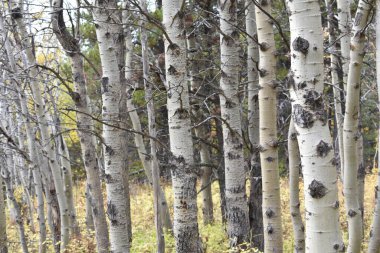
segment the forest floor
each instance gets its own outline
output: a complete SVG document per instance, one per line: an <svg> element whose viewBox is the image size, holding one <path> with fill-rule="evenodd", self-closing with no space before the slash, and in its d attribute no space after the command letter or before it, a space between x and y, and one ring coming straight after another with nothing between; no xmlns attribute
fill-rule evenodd
<svg viewBox="0 0 380 253"><path fill-rule="evenodd" d="M144 184L134 184L130 185L133 231L133 239L131 252L138 253L150 253L155 252L155 239L153 203L153 195L149 186ZM199 226L202 239L205 248L205 252L212 253L217 253L228 252L228 239L225 232L225 227L221 220L220 201L218 183L214 182L212 186L215 222L211 225L203 225L201 206L201 198L200 193L198 198L199 218ZM78 238L73 239L68 248L67 252L74 253L83 253L96 252L95 239L93 232L88 232L85 227L85 207L84 184L82 181L75 189L75 193L77 208L77 215L82 231L82 235ZM293 252L292 226L289 208L289 193L288 180L284 177L281 181L281 193L283 216L283 228L284 252L289 253ZM376 185L376 172L374 169L373 174L366 176L365 189L365 207L364 223L365 230L364 235L365 241L364 246L365 248L367 243L375 200L374 199L374 188ZM9 252L15 253L21 252L16 223L8 221L7 231L9 242ZM30 252L38 252L38 232L31 232L30 226L26 224L26 229ZM341 184L339 184L340 190L339 194L340 198L341 221L341 225L344 232L344 238L347 242L347 225L344 213L344 206L341 188ZM174 238L168 233L165 240L167 252L174 253ZM171 186L167 183L165 190L169 206L172 207L173 199ZM48 252L53 252L51 240L47 240ZM20 199L22 194L22 189L16 189L16 194ZM38 223L36 217L34 217L35 226L38 228ZM303 199L303 190L301 189L299 198ZM301 203L301 210L303 210L303 203ZM259 252L252 249L250 252ZM362 253L366 250L363 248Z"/></svg>

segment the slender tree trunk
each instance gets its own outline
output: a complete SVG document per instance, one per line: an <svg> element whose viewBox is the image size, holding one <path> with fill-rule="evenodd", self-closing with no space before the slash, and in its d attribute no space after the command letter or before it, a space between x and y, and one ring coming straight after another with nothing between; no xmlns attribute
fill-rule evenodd
<svg viewBox="0 0 380 253"><path fill-rule="evenodd" d="M260 87L259 94L259 103L260 121L259 125L260 133L260 155L262 176L263 194L263 224L264 228L265 252L282 252L282 234L280 189L278 163L277 115L276 65L275 50L276 52L272 22L266 13L271 13L271 1L267 2L263 2L255 8L256 14L257 32L260 51L259 70L259 83Z"/></svg>
<svg viewBox="0 0 380 253"><path fill-rule="evenodd" d="M194 165L192 134L191 133L190 108L188 88L186 62L186 41L184 27L184 11L183 1L179 0L165 0L162 7L163 11L163 23L170 41L166 38L165 43L166 79L168 88L167 93L168 125L169 125L170 147L171 153L170 162L172 166L172 176L174 200L174 220L173 229L175 240L176 253L197 252L203 252L199 236L197 214L196 169Z"/></svg>
<svg viewBox="0 0 380 253"><path fill-rule="evenodd" d="M347 80L349 68L350 56L350 42L351 20L351 10L350 6L351 4L351 0L337 0L338 18L338 27L340 32L339 37L340 35L340 43L342 60L343 80L343 85L345 92L347 87ZM343 157L341 157L342 162L341 166L343 169Z"/></svg>
<svg viewBox="0 0 380 253"><path fill-rule="evenodd" d="M7 195L8 198L11 202L15 211L15 215L16 215L15 219L17 224L20 241L21 246L22 250L23 253L27 253L29 252L27 244L28 244L26 237L24 224L23 219L21 212L20 206L16 199L14 195L12 183L12 179L10 177L10 173L7 168L8 167L9 169L9 165L8 161L5 167L3 163L3 167L1 171L2 177L5 183ZM7 156L7 161L13 158Z"/></svg>
<svg viewBox="0 0 380 253"><path fill-rule="evenodd" d="M22 6L12 8L11 15L17 25L19 34L22 40L22 48L25 52L28 66L24 66L29 69L31 76L31 87L34 99L36 112L38 120L44 150L48 157L50 167L51 168L58 199L61 218L61 242L60 246L62 251L65 248L69 241L69 221L67 203L64 192L64 189L62 177L60 173L60 169L56 158L53 145L50 141L50 136L46 119L45 110L45 104L42 98L38 80L37 81L38 72L36 66L36 60L33 51L33 46L30 40L29 32L27 32L23 18L23 13Z"/></svg>
<svg viewBox="0 0 380 253"><path fill-rule="evenodd" d="M96 0L95 5L94 16L95 20L97 37L98 41L103 73L102 81L102 97L103 105L102 109L103 125L104 154L107 200L107 212L110 223L110 250L116 253L125 252L129 252L131 235L130 226L129 191L127 181L124 175L127 175L125 153L125 133L120 128L123 124L124 115L121 114L124 112L125 90L123 88L122 79L124 63L123 44L123 34L121 22L121 14L117 6L117 1L113 0L105 1Z"/></svg>
<svg viewBox="0 0 380 253"><path fill-rule="evenodd" d="M67 50L72 61L72 72L74 83L74 92L71 93L71 96L74 100L77 111L76 116L79 136L81 145L82 155L86 172L86 204L91 210L97 245L98 252L108 252L109 242L108 233L108 229L105 212L103 204L103 198L100 177L100 171L96 149L96 141L94 135L94 123L91 117L92 112L90 99L87 94L86 80L84 70L83 60L78 42L67 30L64 22L58 22L63 19L63 1L56 1L53 7L54 11L52 17L53 30L64 49Z"/></svg>
<svg viewBox="0 0 380 253"><path fill-rule="evenodd" d="M225 164L226 197L227 211L227 231L230 242L230 246L236 246L247 240L249 230L248 223L249 225L248 208L246 198L246 189L245 184L246 172L243 153L243 143L242 138L238 91L239 79L239 39L239 33L236 29L237 21L237 1L226 0L219 3L220 23L220 29L223 34L220 35L221 67L222 72L220 82L220 86L223 93L220 95L221 115L223 121L224 154Z"/></svg>
<svg viewBox="0 0 380 253"><path fill-rule="evenodd" d="M257 38L257 33L255 9L255 5L253 1L246 1L246 31L249 36L247 39L248 43L247 50L248 95L248 133L251 146L250 169L250 185L249 208L249 212L251 235L251 240L254 246L258 248L259 250L264 251L264 235L262 209L262 185L261 168L259 150L259 106L258 97L259 83L257 65L259 61L259 52L257 42L252 38Z"/></svg>
<svg viewBox="0 0 380 253"><path fill-rule="evenodd" d="M0 178L0 253L8 253L8 248L7 229L6 216L5 211L5 207L3 187L3 181L1 175Z"/></svg>
<svg viewBox="0 0 380 253"><path fill-rule="evenodd" d="M189 69L188 73L189 77L190 87L193 93L197 94L201 89L204 81L196 75L200 75L200 71L205 67L202 61L203 53L197 40L196 28L195 28L192 15L189 11L186 18L186 32L188 55L188 61ZM212 167L208 166L211 162L210 147L203 142L199 140L199 147L200 163L206 165L200 167L201 174L200 181L201 179L202 208L203 220L205 225L209 224L213 222L213 207L211 187L212 183L211 181ZM195 128L194 132L197 138L205 140L210 131L208 122L204 122L204 123ZM196 104L192 109L193 115L199 121L203 121L205 118L201 105ZM190 11L193 7L193 1L190 1L188 8Z"/></svg>
<svg viewBox="0 0 380 253"><path fill-rule="evenodd" d="M96 233L95 229L94 220L92 212L91 194L89 190L89 187L86 181L86 191L85 195L86 201L86 215L85 222L87 230L91 231L95 231Z"/></svg>
<svg viewBox="0 0 380 253"><path fill-rule="evenodd" d="M337 132L338 144L340 167L340 172L343 172L344 157L343 138L343 118L344 120L342 108L341 94L339 84L340 82L338 74L339 69L339 60L337 55L336 44L336 28L334 22L333 0L326 0L325 2L327 10L328 16L329 45L330 54L331 60L330 68L332 88L333 89L335 116L335 121ZM338 1L344 1L340 0Z"/></svg>
<svg viewBox="0 0 380 253"><path fill-rule="evenodd" d="M58 158L60 162L62 178L63 178L65 197L66 197L69 219L69 225L71 234L80 237L80 232L79 225L77 221L76 211L74 201L73 191L74 185L73 187L72 173L70 161L70 157L67 146L66 142L63 137L62 134L61 122L59 116L59 112L56 103L57 98L52 95L51 90L47 91L51 103L53 108L53 113L46 112L47 117L51 119L49 120L55 124L51 127L53 135L56 136L55 141L56 149Z"/></svg>
<svg viewBox="0 0 380 253"><path fill-rule="evenodd" d="M152 169L153 158L147 151L144 142L143 136L139 133L134 134L134 139L139 157L141 161L146 175L148 180L149 184L153 186ZM132 37L129 30L128 24L124 21L125 28L124 28L126 36L125 40L126 50L126 57L125 77L128 82L132 82L132 77L134 69L132 67L133 50L132 45ZM127 89L127 103L128 113L131 120L134 131L142 133L141 121L137 112L137 109L133 102L133 98L131 94L133 91L133 85L131 84ZM161 186L159 186L159 195L160 201L158 202L160 206L160 211L161 221L163 225L166 229L171 230L172 227L169 209L166 198L165 194ZM142 29L141 31L142 35L143 33L144 29ZM144 23L142 23L142 27L144 27ZM147 54L147 51L142 53ZM127 11L125 14L127 15Z"/></svg>
<svg viewBox="0 0 380 253"><path fill-rule="evenodd" d="M1 144L0 149L2 155L1 159L6 162L0 162L0 167L1 176L5 184L7 198L12 206L15 216L15 221L17 225L20 242L23 253L28 253L27 239L26 239L24 223L22 215L20 206L14 195L13 182L12 176L9 169L14 167L14 158L12 150L7 146L7 141L3 134L0 139ZM2 131L6 131L8 136L10 137L12 129L10 123L12 119L12 116L9 111L11 106L7 101L7 98L3 98L0 102L0 126L2 129ZM10 93L6 87L2 87L1 92L6 96L10 96Z"/></svg>
<svg viewBox="0 0 380 253"><path fill-rule="evenodd" d="M320 6L317 0L307 2L297 1L287 1L291 14L290 19L291 41L291 71L288 77L288 83L291 93L293 111L292 115L295 125L300 153L304 179L304 186L306 217L305 251L311 253L344 251L339 222L339 206L337 182L337 174L334 164L334 155L332 151L332 140L325 115L326 111L322 95L323 91L323 39Z"/></svg>
<svg viewBox="0 0 380 253"><path fill-rule="evenodd" d="M292 220L294 239L294 253L301 253L305 252L305 230L304 225L302 219L300 208L299 187L300 175L300 171L302 167L301 163L300 152L298 145L297 138L297 132L296 132L293 119L292 118L289 127L288 142L289 176L289 181L290 203L290 212Z"/></svg>
<svg viewBox="0 0 380 253"><path fill-rule="evenodd" d="M156 231L157 249L157 253L165 253L165 243L163 229L163 222L166 220L162 220L164 213L168 215L167 209L167 205L164 206L160 204L161 199L164 199L166 203L166 200L164 194L160 185L160 174L158 160L156 154L157 150L156 145L156 140L152 139L157 137L156 131L155 112L153 90L152 83L149 75L148 46L147 42L148 38L146 29L145 28L146 24L144 19L141 24L141 38L142 52L143 74L144 83L145 91L145 100L147 104L148 123L149 135L151 136L150 141L151 152L150 153L150 166L149 170L151 171L152 179L153 191L154 199L155 219ZM144 0L140 0L143 11L147 12L147 2ZM169 219L170 222L170 216Z"/></svg>
<svg viewBox="0 0 380 253"><path fill-rule="evenodd" d="M359 3L353 27L353 36L351 39L350 62L347 84L347 93L345 110L343 140L344 148L344 186L345 206L348 217L348 231L349 235L348 252L359 252L361 248L362 238L362 222L358 194L358 187L357 178L359 165L358 154L359 125L360 93L360 79L363 59L364 55L365 37L364 31L370 18L371 1L360 0Z"/></svg>
<svg viewBox="0 0 380 253"><path fill-rule="evenodd" d="M376 202L374 210L373 218L371 226L370 236L368 246L368 253L378 253L380 250L380 174L378 171L377 178L377 184L375 188L375 200ZM380 103L380 8L377 8L376 11L376 73L378 92L378 103ZM378 140L378 146L380 142L380 125L379 123ZM380 0L375 0L378 7L380 6ZM380 155L378 155L378 164L380 164Z"/></svg>
<svg viewBox="0 0 380 253"><path fill-rule="evenodd" d="M220 206L222 218L222 222L225 223L227 222L227 215L226 194L226 190L225 173L225 169L224 148L224 145L222 123L219 119L215 123L216 127L219 152L219 162L217 170L218 179L219 187L219 193L221 201Z"/></svg>

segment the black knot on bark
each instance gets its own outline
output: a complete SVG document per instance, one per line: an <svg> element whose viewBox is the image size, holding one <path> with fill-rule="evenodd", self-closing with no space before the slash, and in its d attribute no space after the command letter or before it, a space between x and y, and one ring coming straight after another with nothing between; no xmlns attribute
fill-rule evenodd
<svg viewBox="0 0 380 253"><path fill-rule="evenodd" d="M338 207L339 209L340 203L339 205L339 201L336 201L333 206L333 208L337 209Z"/></svg>
<svg viewBox="0 0 380 253"><path fill-rule="evenodd" d="M348 216L351 217L351 218L356 216L357 214L357 212L351 209L348 211Z"/></svg>
<svg viewBox="0 0 380 253"><path fill-rule="evenodd" d="M175 75L177 72L176 68L173 66L171 64L167 70L168 74L173 75Z"/></svg>
<svg viewBox="0 0 380 253"><path fill-rule="evenodd" d="M301 37L298 37L293 41L292 46L294 50L300 52L304 54L307 54L309 47L309 42L305 39Z"/></svg>
<svg viewBox="0 0 380 253"><path fill-rule="evenodd" d="M177 44L173 43L171 43L168 47L168 52L170 49L173 53L178 54L180 53L180 48Z"/></svg>
<svg viewBox="0 0 380 253"><path fill-rule="evenodd" d="M305 104L309 106L311 110L318 110L323 108L323 102L322 95L316 91L314 90L310 90L303 96L305 99Z"/></svg>
<svg viewBox="0 0 380 253"><path fill-rule="evenodd" d="M327 188L320 182L316 180L313 180L310 184L308 188L309 189L309 193L313 199L314 198L319 199L325 196L327 192Z"/></svg>
<svg viewBox="0 0 380 253"><path fill-rule="evenodd" d="M294 88L295 80L294 81L294 76L293 72L290 71L285 80L285 84L288 89L290 88Z"/></svg>
<svg viewBox="0 0 380 253"><path fill-rule="evenodd" d="M117 223L117 209L115 205L113 204L111 203L113 202L108 202L107 205L107 214L112 225L116 225Z"/></svg>
<svg viewBox="0 0 380 253"><path fill-rule="evenodd" d="M107 154L111 155L110 156L114 155L115 151L109 146L106 146L106 150L105 150Z"/></svg>
<svg viewBox="0 0 380 253"><path fill-rule="evenodd" d="M259 46L260 50L264 52L268 50L270 47L270 45L268 43L264 42L262 43L260 43Z"/></svg>
<svg viewBox="0 0 380 253"><path fill-rule="evenodd" d="M274 212L272 209L268 208L265 213L268 218L269 218L273 217L275 213Z"/></svg>
<svg viewBox="0 0 380 253"><path fill-rule="evenodd" d="M109 77L102 77L101 81L102 87L102 93L108 92L109 88Z"/></svg>
<svg viewBox="0 0 380 253"><path fill-rule="evenodd" d="M319 144L318 144L316 148L317 154L318 156L322 157L326 157L331 149L330 145L328 144L322 140L321 140Z"/></svg>
<svg viewBox="0 0 380 253"><path fill-rule="evenodd" d="M273 234L274 230L272 226L270 225L268 225L267 230L268 234Z"/></svg>
<svg viewBox="0 0 380 253"><path fill-rule="evenodd" d="M299 127L304 128L308 128L312 127L314 122L313 115L313 114L305 110L301 105L297 104L296 103L293 107L294 111L293 115L294 119L294 121Z"/></svg>
<svg viewBox="0 0 380 253"><path fill-rule="evenodd" d="M189 117L189 115L188 110L187 110L183 108L179 108L175 111L174 115L177 115L178 117L178 119L185 119Z"/></svg>
<svg viewBox="0 0 380 253"><path fill-rule="evenodd" d="M22 18L22 13L20 7L15 7L17 8L13 8L11 11L11 17L16 20L17 19Z"/></svg>

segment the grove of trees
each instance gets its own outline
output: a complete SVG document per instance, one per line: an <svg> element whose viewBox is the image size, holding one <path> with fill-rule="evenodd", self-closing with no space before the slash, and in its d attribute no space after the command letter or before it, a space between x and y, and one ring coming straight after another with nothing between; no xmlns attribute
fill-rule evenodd
<svg viewBox="0 0 380 253"><path fill-rule="evenodd" d="M12 0L0 1L0 253L17 252L100 252L104 253L155 252L201 253L205 252L326 253L331 252L380 253L380 152L380 0L155 0Z"/></svg>

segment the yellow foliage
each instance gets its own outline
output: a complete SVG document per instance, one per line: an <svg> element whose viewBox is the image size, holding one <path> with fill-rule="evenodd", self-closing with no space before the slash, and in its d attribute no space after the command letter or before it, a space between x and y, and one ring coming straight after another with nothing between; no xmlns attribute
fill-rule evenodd
<svg viewBox="0 0 380 253"><path fill-rule="evenodd" d="M148 253L155 252L155 240L153 198L150 186L133 184L130 186L131 200L131 211L133 227L133 237L131 253ZM222 224L221 219L219 191L218 183L212 183L212 190L214 205L215 223L205 226L202 222L202 212L199 212L199 227L204 247L206 253L226 253L231 252L228 248L228 239L225 232L225 225ZM76 187L74 191L77 208L77 215L82 234L80 238L73 238L68 246L67 252L74 253L89 253L96 252L96 245L94 232L87 230L85 224L85 198L84 181ZM287 179L281 179L281 200L283 219L283 227L284 253L293 253L293 248L292 227L289 206L289 191ZM374 188L376 184L376 173L366 176L365 213L364 217L365 231L365 238L368 238L374 203ZM341 224L344 239L347 243L347 229L341 185L339 182L339 189ZM38 233L33 234L30 230L30 226L26 225L26 231L28 235L29 245L30 252L38 252ZM7 231L9 240L13 242L18 242L17 225L8 223ZM174 253L174 237L167 232L165 235L166 253ZM166 185L164 190L166 194L171 213L173 212L172 207L173 201L171 185ZM9 252L21 252L20 244L11 242ZM46 244L48 247L48 252L53 252L52 243L49 232ZM254 249L239 251L247 253L260 252ZM300 197L303 198L303 186L301 182L300 189ZM201 197L199 194L198 199L198 207L201 208ZM16 189L17 195L21 194L22 189ZM304 204L301 200L301 210L304 210ZM366 246L365 241L362 252L365 252ZM38 224L35 214L35 224Z"/></svg>

